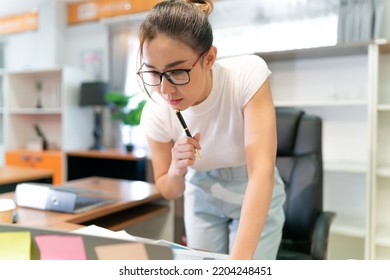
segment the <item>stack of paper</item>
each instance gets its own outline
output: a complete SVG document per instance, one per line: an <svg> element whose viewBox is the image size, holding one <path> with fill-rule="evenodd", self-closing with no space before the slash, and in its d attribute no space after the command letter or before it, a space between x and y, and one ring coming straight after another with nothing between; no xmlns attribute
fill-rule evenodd
<svg viewBox="0 0 390 280"><path fill-rule="evenodd" d="M157 240L134 236L129 234L124 230L115 232L95 225L91 225L74 231L74 232L78 233L91 235L103 237L114 238L129 241L133 241L139 243L151 244L160 245L166 246L171 248L173 252L173 256L175 260L202 260L204 259L213 260L211 259L218 260L228 259L228 255L195 250L185 246L172 242L164 240ZM103 259L110 259L110 254L113 259L118 259L118 255L114 256L119 252L113 250L116 248L112 245L105 245L106 250L107 249L106 253L103 257L101 248L94 248L100 260L102 256ZM131 256L127 254L127 258L131 258ZM127 249L131 252L132 247ZM117 248L123 245L119 244ZM137 257L143 257L141 255Z"/></svg>

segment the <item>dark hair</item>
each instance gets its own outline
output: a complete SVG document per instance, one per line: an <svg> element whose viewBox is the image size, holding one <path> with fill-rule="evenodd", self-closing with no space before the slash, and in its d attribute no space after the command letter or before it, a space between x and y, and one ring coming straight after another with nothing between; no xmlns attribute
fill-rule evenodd
<svg viewBox="0 0 390 280"><path fill-rule="evenodd" d="M153 40L157 35L162 34L174 39L182 42L194 50L200 53L208 49L212 46L213 38L212 29L208 19L208 15L213 9L213 1L211 0L200 1L180 0L165 0L153 7L141 25L139 30L140 52L142 57L142 48L145 42L148 41Z"/></svg>

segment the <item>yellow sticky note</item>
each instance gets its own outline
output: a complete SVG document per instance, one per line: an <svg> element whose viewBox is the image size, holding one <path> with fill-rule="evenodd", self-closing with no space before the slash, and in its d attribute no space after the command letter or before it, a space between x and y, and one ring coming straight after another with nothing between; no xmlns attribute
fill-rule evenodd
<svg viewBox="0 0 390 280"><path fill-rule="evenodd" d="M31 244L32 240L30 232L0 232L0 260L31 260Z"/></svg>

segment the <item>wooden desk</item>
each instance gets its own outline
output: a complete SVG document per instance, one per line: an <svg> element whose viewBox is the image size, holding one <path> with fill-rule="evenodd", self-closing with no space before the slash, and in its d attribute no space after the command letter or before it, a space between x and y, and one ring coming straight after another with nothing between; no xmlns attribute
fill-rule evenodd
<svg viewBox="0 0 390 280"><path fill-rule="evenodd" d="M111 178L146 181L146 160L145 152L141 151L137 151L133 153L126 153L128 152L112 149L108 149L103 151L87 150L71 151L66 153L67 161L67 180L73 180L93 176L99 176Z"/></svg>
<svg viewBox="0 0 390 280"><path fill-rule="evenodd" d="M0 167L0 193L10 192L14 191L17 184L23 182L38 182L51 183L53 174L52 171L46 170L27 167L7 166L3 166L5 167Z"/></svg>
<svg viewBox="0 0 390 280"><path fill-rule="evenodd" d="M142 236L150 238L162 238L172 241L174 233L173 232L174 217L166 200L164 200L154 185L146 182L122 180L98 177L91 177L67 182L65 185L77 188L97 191L95 196L113 199L115 202L81 213L73 214L41 210L23 207L17 207L16 211L17 219L17 224L24 226L28 226L66 230L73 230L88 225L94 224L114 231L121 230L125 230L133 235ZM0 194L0 198L14 198L14 193ZM153 229L148 229L148 223L159 227ZM154 236L153 232L160 231L161 235ZM155 222L157 218L162 218L161 221ZM138 229L135 225L141 225Z"/></svg>

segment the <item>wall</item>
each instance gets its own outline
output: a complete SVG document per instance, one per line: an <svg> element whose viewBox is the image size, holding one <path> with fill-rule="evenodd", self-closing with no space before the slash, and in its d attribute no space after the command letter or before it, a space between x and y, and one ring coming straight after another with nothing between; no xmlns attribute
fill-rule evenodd
<svg viewBox="0 0 390 280"><path fill-rule="evenodd" d="M44 67L63 64L80 65L80 54L90 51L98 51L102 53L102 78L108 78L108 59L107 55L108 43L108 33L106 24L98 22L67 26L65 22L65 3L54 1L45 1L39 8L40 13L39 30L35 32L28 32L3 36L6 43L4 65L6 69L19 69L35 67ZM260 5L256 0L244 0L238 7L235 0L217 1L214 12L209 16L215 31L217 44L222 36L230 36L232 42L237 41L234 33L239 31L246 36L241 44L243 48L248 47L250 41L255 37L261 37L261 41L265 44L270 41L274 41L278 38L283 37L281 33L264 33L264 37L260 35L254 26L259 26L259 18L264 17L258 10L252 8ZM383 38L390 38L390 17L385 15L390 15L390 1L384 1L384 14L381 34ZM223 48L224 44L218 44L223 53ZM263 29L267 22L263 21ZM316 32L323 36L324 32Z"/></svg>
<svg viewBox="0 0 390 280"><path fill-rule="evenodd" d="M96 75L103 80L108 80L109 75L108 58L108 25L117 19L100 22L87 23L70 26L66 24L65 4L57 1L46 1L40 6L39 30L32 32L28 32L3 36L5 43L4 54L4 63L5 69L18 69L51 67L65 64L85 67L90 70L97 66L92 62L85 61L85 57L91 54L100 55L100 59L96 63L100 70ZM310 42L304 41L305 37L316 38L315 43L319 45L334 43L337 21L331 21L326 30L312 28L310 32L302 28L316 24L324 26L319 20L304 24L296 20L290 23L285 21L280 22L272 26L266 16L257 9L261 2L253 0L243 0L237 7L237 1L225 0L216 3L215 10L210 16L210 20L214 29L215 41L219 51L219 55L223 56L260 51L286 48L288 42L298 44L291 46L296 47L303 45L309 46ZM390 39L390 16L383 16L382 37ZM384 15L390 15L390 1L384 1ZM125 18L122 24L130 24L128 19L140 16L136 15ZM110 146L109 137L105 134L105 144ZM301 39L297 39L299 34L305 36ZM105 119L109 118L106 111ZM290 31L294 25L294 32ZM295 36L288 39L291 34ZM107 127L106 132L110 133ZM263 5L272 5L268 3Z"/></svg>
<svg viewBox="0 0 390 280"><path fill-rule="evenodd" d="M39 30L32 32L26 32L8 35L1 38L4 43L4 68L7 70L18 70L27 69L48 68L65 65L72 65L78 67L86 67L89 71L91 66L96 66L96 63L86 61L85 57L93 53L101 55L98 62L99 74L99 79L108 80L108 29L106 25L99 22L81 24L72 26L68 26L66 22L66 7L65 3L56 1L45 1L39 8ZM105 112L105 119L109 118L108 112Z"/></svg>
<svg viewBox="0 0 390 280"><path fill-rule="evenodd" d="M65 48L65 37L64 33L65 27L64 3L51 2L47 2L40 7L39 28L37 31L18 33L5 36L3 40L5 43L4 65L6 70L16 70L42 67L49 67L64 64L62 53Z"/></svg>
<svg viewBox="0 0 390 280"><path fill-rule="evenodd" d="M386 0L382 0L384 1L384 10L382 24L382 31L381 29L382 38L385 38L390 39L390 1Z"/></svg>
<svg viewBox="0 0 390 280"><path fill-rule="evenodd" d="M67 48L65 52L65 60L67 64L78 66L83 66L82 57L94 53L101 55L101 72L97 78L100 78L104 80L108 80L108 27L100 23L86 23L72 26L68 26L66 30L66 36L67 40L66 44Z"/></svg>
<svg viewBox="0 0 390 280"><path fill-rule="evenodd" d="M8 70L15 70L35 68L41 68L65 65L81 66L81 55L86 52L97 51L101 53L102 57L102 72L101 77L107 79L108 75L107 65L108 33L106 26L98 22L81 24L72 26L66 25L66 6L64 2L50 1L42 3L39 9L39 28L37 31L20 33L3 36L2 41L5 41L4 54L4 68Z"/></svg>

